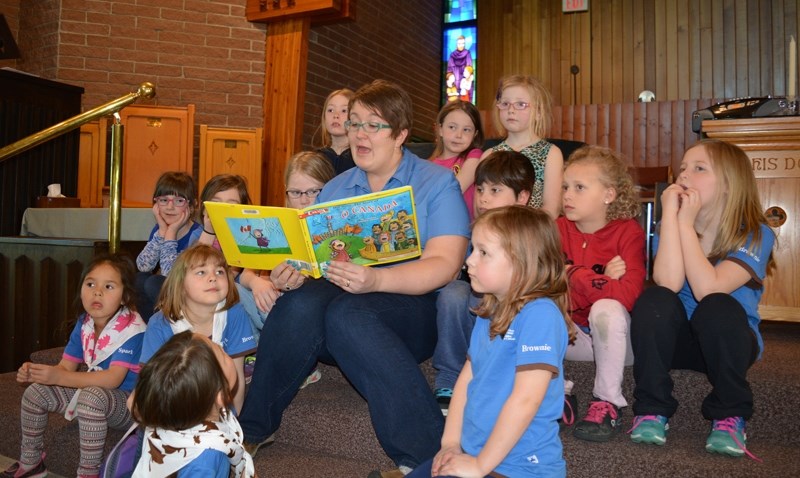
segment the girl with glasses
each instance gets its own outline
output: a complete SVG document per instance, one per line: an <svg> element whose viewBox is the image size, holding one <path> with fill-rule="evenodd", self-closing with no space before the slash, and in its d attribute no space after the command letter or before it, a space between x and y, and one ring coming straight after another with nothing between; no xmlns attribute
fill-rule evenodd
<svg viewBox="0 0 800 478"><path fill-rule="evenodd" d="M197 205L197 191L193 178L185 172L166 172L159 177L155 189L152 209L156 222L147 243L137 258L136 262L139 273L137 277L137 289L139 293L138 310L146 322L153 313L154 305L164 281L179 253L192 244L198 238L201 226L193 220L195 209Z"/></svg>
<svg viewBox="0 0 800 478"><path fill-rule="evenodd" d="M325 184L335 175L334 168L325 156L318 152L305 151L296 154L290 158L285 173L286 207L301 209L313 204ZM281 289L276 288L271 280L267 271L244 269L240 277L242 301L251 317L257 339L262 329L267 316L281 294ZM309 384L319 380L319 372L315 373ZM284 287L291 284L282 284Z"/></svg>
<svg viewBox="0 0 800 478"><path fill-rule="evenodd" d="M304 208L314 203L322 188L335 174L334 168L329 160L319 152L305 151L296 154L289 159L285 174L285 191L286 199L285 206L298 209ZM244 269L239 278L239 290L241 302L247 311L252 323L256 339L260 340L261 331L270 312L283 291L294 286L301 285L299 281L295 283L282 283L283 288L277 288L270 278L268 271ZM320 380L322 374L315 368L307 377L300 388L316 382ZM245 360L249 364L255 361L249 357ZM248 367L248 378L251 373Z"/></svg>
<svg viewBox="0 0 800 478"><path fill-rule="evenodd" d="M514 75L501 79L496 98L496 106L493 117L495 127L505 138L502 142L484 153L484 158L494 151L511 150L520 152L530 160L536 171L536 180L529 203L530 206L544 209L554 220L560 214L560 210L563 157L559 148L546 141L544 137L552 122L550 94L539 81L529 76Z"/></svg>
<svg viewBox="0 0 800 478"><path fill-rule="evenodd" d="M330 162L319 152L306 151L295 154L288 162L285 174L286 207L301 209L314 204L317 197L325 184L337 174Z"/></svg>

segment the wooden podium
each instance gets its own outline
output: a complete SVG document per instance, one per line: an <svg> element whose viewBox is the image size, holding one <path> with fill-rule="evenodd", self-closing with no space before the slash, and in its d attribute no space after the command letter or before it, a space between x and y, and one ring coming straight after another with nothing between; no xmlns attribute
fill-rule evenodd
<svg viewBox="0 0 800 478"><path fill-rule="evenodd" d="M798 292L800 285L800 232L797 218L800 211L800 116L754 118L702 121L702 131L710 138L715 138L735 144L743 149L751 160L763 207L777 234L777 242L774 252L777 268L774 274L765 282L765 290L759 309L762 319L800 322L800 298Z"/></svg>

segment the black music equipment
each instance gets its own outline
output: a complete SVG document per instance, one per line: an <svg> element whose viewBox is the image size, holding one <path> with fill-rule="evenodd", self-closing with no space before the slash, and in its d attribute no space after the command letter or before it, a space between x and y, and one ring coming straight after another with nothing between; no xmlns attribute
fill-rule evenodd
<svg viewBox="0 0 800 478"><path fill-rule="evenodd" d="M707 108L693 112L692 117L692 130L696 133L701 134L703 120L744 118L797 115L796 105L791 103L784 97L769 97L750 97L738 98L716 104Z"/></svg>

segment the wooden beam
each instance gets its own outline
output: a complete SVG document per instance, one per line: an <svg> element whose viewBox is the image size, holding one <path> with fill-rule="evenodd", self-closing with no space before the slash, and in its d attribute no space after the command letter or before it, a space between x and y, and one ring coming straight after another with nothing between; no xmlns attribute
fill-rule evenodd
<svg viewBox="0 0 800 478"><path fill-rule="evenodd" d="M266 22L283 21L290 18L307 17L310 15L334 15L342 11L342 0L289 0L285 1L277 0L248 0L245 9L246 18L252 22Z"/></svg>
<svg viewBox="0 0 800 478"><path fill-rule="evenodd" d="M264 144L262 156L262 184L261 205L284 206L284 189L283 176L289 158L302 147L302 120L304 109L310 18L306 16L272 23L268 26L266 42L266 65L264 93Z"/></svg>

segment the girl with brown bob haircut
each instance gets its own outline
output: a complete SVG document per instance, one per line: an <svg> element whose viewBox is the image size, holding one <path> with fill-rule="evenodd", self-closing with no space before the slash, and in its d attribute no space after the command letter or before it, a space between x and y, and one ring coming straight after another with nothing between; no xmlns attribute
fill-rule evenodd
<svg viewBox="0 0 800 478"><path fill-rule="evenodd" d="M140 363L146 364L164 344L176 334L188 330L211 338L212 342L221 345L226 353L233 359L237 372L239 385L235 390L233 402L235 410L240 410L244 401L244 357L255 352L257 343L248 313L239 301L239 294L230 269L226 263L222 252L208 245L198 244L186 250L179 256L162 289L158 304L159 310L152 316L145 334Z"/></svg>

